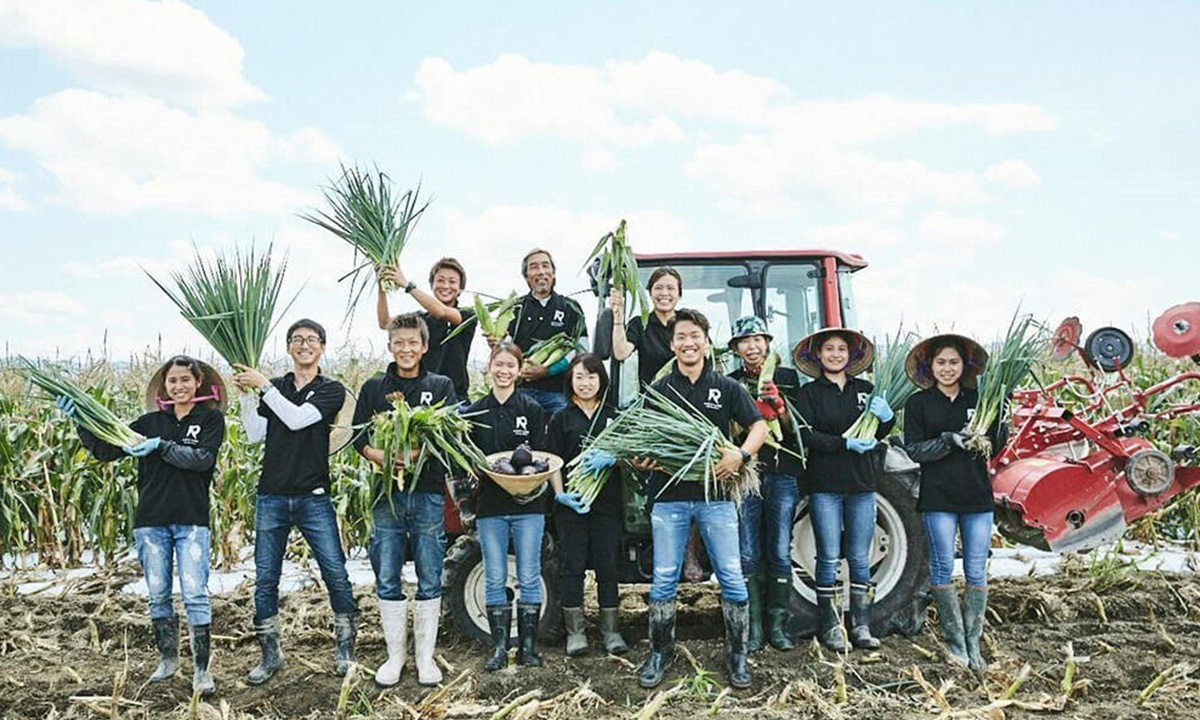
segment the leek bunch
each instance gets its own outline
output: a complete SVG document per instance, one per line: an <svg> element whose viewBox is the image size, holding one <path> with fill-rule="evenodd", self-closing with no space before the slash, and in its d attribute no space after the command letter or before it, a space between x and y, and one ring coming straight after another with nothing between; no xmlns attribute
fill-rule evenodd
<svg viewBox="0 0 1200 720"><path fill-rule="evenodd" d="M914 341L914 335L897 330L896 335L888 338L882 347L877 343L873 369L873 388L862 413L853 425L843 433L843 437L864 440L875 439L881 421L870 411L871 401L876 397L884 397L897 416L907 401L918 389L908 377L905 368L905 361ZM901 425L897 421L896 428Z"/></svg>
<svg viewBox="0 0 1200 720"><path fill-rule="evenodd" d="M15 368L21 376L46 393L48 400L53 401L62 396L72 401L75 407L74 420L82 428L104 442L117 447L125 447L140 444L145 438L134 431L112 411L66 377L56 371L43 370L25 358L21 358L22 366Z"/></svg>
<svg viewBox="0 0 1200 720"><path fill-rule="evenodd" d="M448 469L456 467L474 477L478 468L486 465L486 457L470 438L470 432L474 424L466 417L459 414L456 407L439 402L434 405L411 407L402 399L396 399L392 410L375 415L372 419L372 444L381 449L385 457L384 478L395 478L399 491L412 492L426 464L431 458ZM395 458L405 459L400 474L395 473ZM377 495L384 494L381 486Z"/></svg>
<svg viewBox="0 0 1200 720"><path fill-rule="evenodd" d="M1048 350L1050 339L1044 328L1029 316L1014 315L1003 340L990 354L984 370L977 378L977 401L974 413L963 432L967 437L966 447L979 455L990 457L993 453L988 433L993 424L1004 419L1005 405L1008 398L1032 372L1034 362Z"/></svg>

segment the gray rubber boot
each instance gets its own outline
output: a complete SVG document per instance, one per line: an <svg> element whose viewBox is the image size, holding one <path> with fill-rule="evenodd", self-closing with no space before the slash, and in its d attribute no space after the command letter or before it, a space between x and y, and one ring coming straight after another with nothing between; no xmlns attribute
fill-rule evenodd
<svg viewBox="0 0 1200 720"><path fill-rule="evenodd" d="M649 605L649 637L651 649L649 656L640 668L638 681L640 686L647 689L655 687L662 683L667 668L674 659L676 608L675 599L669 600L652 600Z"/></svg>
<svg viewBox="0 0 1200 720"><path fill-rule="evenodd" d="M563 607L564 624L566 635L566 654L570 657L576 657L586 654L588 646L585 630L585 619L583 607Z"/></svg>
<svg viewBox="0 0 1200 720"><path fill-rule="evenodd" d="M985 618L987 603L987 589L968 586L965 591L964 602L964 636L970 669L980 675L986 672L987 664L982 656L980 644Z"/></svg>
<svg viewBox="0 0 1200 720"><path fill-rule="evenodd" d="M507 645L510 634L512 615L511 605L503 606L487 606L487 612L489 625L493 646L493 655L485 662L485 670L490 672L506 668L508 663L508 656Z"/></svg>
<svg viewBox="0 0 1200 720"><path fill-rule="evenodd" d="M944 643L952 663L965 668L970 664L966 646L962 613L956 589L951 586L932 588L931 591L937 611L939 624Z"/></svg>
<svg viewBox="0 0 1200 720"><path fill-rule="evenodd" d="M261 650L261 662L251 670L247 677L247 683L251 685L259 685L265 682L278 670L282 667L284 657L280 645L280 630L279 616L275 615L259 623L255 627Z"/></svg>
<svg viewBox="0 0 1200 720"><path fill-rule="evenodd" d="M215 681L209 670L211 641L210 625L190 625L190 642L194 666L194 671L192 687L194 693L198 693L203 697L208 697L215 693L216 688Z"/></svg>
<svg viewBox="0 0 1200 720"><path fill-rule="evenodd" d="M159 682L167 680L174 676L179 667L179 637L180 629L178 616L152 620L152 629L156 645L160 654L160 662L153 674L149 678L150 682Z"/></svg>
<svg viewBox="0 0 1200 720"><path fill-rule="evenodd" d="M726 656L729 681L734 688L743 689L750 687L752 680L747 660L749 641L749 608L747 602L738 602L722 599L722 608L726 633Z"/></svg>
<svg viewBox="0 0 1200 720"><path fill-rule="evenodd" d="M823 646L834 652L843 652L846 648L846 644L840 616L840 601L835 588L817 586L818 627L818 639Z"/></svg>
<svg viewBox="0 0 1200 720"><path fill-rule="evenodd" d="M628 645L619 631L619 608L600 608L600 629L602 641L606 652L616 655L622 655L628 652Z"/></svg>
<svg viewBox="0 0 1200 720"><path fill-rule="evenodd" d="M346 675L355 661L356 616L352 614L335 614L333 623L335 644L335 671L337 675L342 676Z"/></svg>
<svg viewBox="0 0 1200 720"><path fill-rule="evenodd" d="M873 603L874 587L868 584L852 583L850 593L850 614L849 633L851 642L855 648L870 650L878 649L881 645L880 640L872 636L870 629L870 614Z"/></svg>

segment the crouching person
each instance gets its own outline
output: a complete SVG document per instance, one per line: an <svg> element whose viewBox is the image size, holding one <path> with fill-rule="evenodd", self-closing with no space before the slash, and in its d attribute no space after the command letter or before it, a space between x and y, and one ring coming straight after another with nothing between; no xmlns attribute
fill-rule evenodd
<svg viewBox="0 0 1200 720"><path fill-rule="evenodd" d="M425 462L417 479L403 469L409 458L391 458L397 478L389 483L390 497L376 498L373 510L373 531L368 554L376 577L376 587L388 660L377 669L375 681L384 687L397 684L406 659L407 601L402 589L402 572L408 547L412 546L418 583L413 609L414 650L419 684L430 687L442 682L443 675L433 659L441 610L441 580L446 539L443 525L444 486L447 468L432 457ZM377 466L387 467L384 451L372 445L370 420L374 415L391 410L398 399L410 407L458 404L452 381L445 376L424 371L421 361L428 347L429 333L426 323L416 312L396 316L388 325L389 349L393 358L385 373L367 380L360 391L354 417L354 426L365 426L354 442L360 453Z"/></svg>
<svg viewBox="0 0 1200 720"><path fill-rule="evenodd" d="M182 354L167 361L152 378L146 397L156 408L131 423L131 428L147 438L143 443L122 448L110 445L78 426L81 443L100 461L109 462L128 456L138 458L138 500L134 524L134 540L149 592L149 607L155 641L160 654L160 663L148 680L154 682L168 680L178 671L180 629L172 598L173 562L178 567L182 599L189 625L189 639L194 663L193 692L207 697L215 692L215 682L209 670L211 611L207 590L210 556L209 491L218 451L224 438L225 424L221 409L223 384L214 368ZM59 397L58 406L71 418L76 413L72 401Z"/></svg>
<svg viewBox="0 0 1200 720"><path fill-rule="evenodd" d="M246 678L250 685L261 685L282 667L284 657L280 645L279 583L290 530L297 527L317 561L334 616L335 671L343 676L354 661L356 608L330 493L329 451L331 426L347 398L343 384L322 374L319 365L326 343L325 328L313 320L305 319L295 322L287 331L287 350L294 363L292 371L270 380L258 370L238 365L233 380L241 389L241 418L249 443L265 442L261 474L257 486L255 525L255 574L254 623L262 658Z"/></svg>

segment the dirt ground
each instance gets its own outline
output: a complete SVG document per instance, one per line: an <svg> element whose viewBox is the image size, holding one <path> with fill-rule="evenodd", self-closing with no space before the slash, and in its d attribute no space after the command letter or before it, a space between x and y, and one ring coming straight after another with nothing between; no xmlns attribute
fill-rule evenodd
<svg viewBox="0 0 1200 720"><path fill-rule="evenodd" d="M768 649L753 656L754 685L749 691L725 692L720 617L715 590L706 586L682 587L679 632L681 654L659 692L645 692L636 685L636 664L646 655L644 586L623 589L623 626L634 647L625 660L593 653L582 659L567 659L558 645L542 644L543 668L482 672L485 648L461 637L444 622L439 648L448 681L440 690L418 688L410 663L398 687L384 691L373 686L372 671L384 655L375 600L360 591L359 659L365 666L345 682L333 675L329 609L318 589L285 596L283 603L285 668L264 687L251 688L242 681L259 653L250 631L252 607L248 591L214 599L214 669L219 693L208 702L191 703L189 659L175 680L150 687L143 682L156 663L144 600L117 592L137 571L124 568L115 576L90 580L66 597L8 596L0 599L0 718L311 718L363 716L389 718L577 718L630 717L689 718L699 714L761 718L927 718L931 717L1200 718L1200 577L1153 574L1069 574L1046 579L1000 580L993 585L990 623L985 639L991 667L984 683L937 660L940 645L931 630L915 638L889 637L878 654L855 652L843 659L819 651L809 641L787 654ZM1077 661L1069 690L1064 691L1068 643Z"/></svg>

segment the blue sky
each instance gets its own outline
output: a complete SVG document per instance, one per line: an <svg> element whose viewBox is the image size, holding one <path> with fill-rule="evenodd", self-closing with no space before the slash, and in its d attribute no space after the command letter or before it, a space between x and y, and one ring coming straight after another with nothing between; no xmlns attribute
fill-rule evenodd
<svg viewBox="0 0 1200 720"><path fill-rule="evenodd" d="M0 0L0 337L13 353L73 355L99 349L106 330L111 351L198 346L196 338L138 267L161 273L183 267L192 241L204 249L267 239L290 252L292 287L307 283L293 311L338 323L347 297L335 279L351 267L350 251L294 217L318 201L317 187L343 160L376 163L405 186L419 181L434 200L405 258L416 278L443 252L461 257L473 286L497 294L522 284L515 269L524 248L546 245L559 256L561 289L582 287L575 270L595 238L626 217L634 247L649 250L828 247L862 253L871 264L857 279L862 324L876 333L905 322L992 336L1020 304L1049 321L1078 313L1088 329L1109 323L1141 327L1169 305L1196 298L1196 243L1200 238L1200 93L1199 6L1189 3L603 3L382 3L184 2ZM380 350L366 303L351 328L337 328L335 339Z"/></svg>

